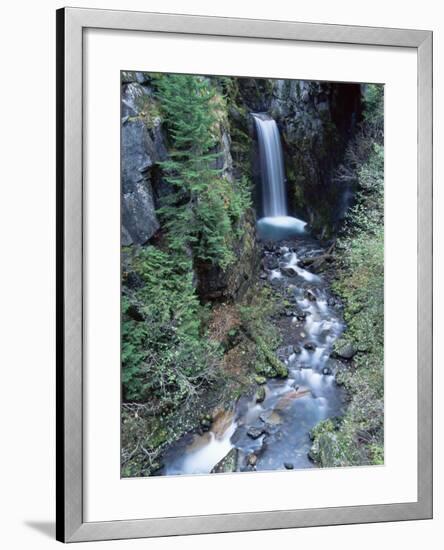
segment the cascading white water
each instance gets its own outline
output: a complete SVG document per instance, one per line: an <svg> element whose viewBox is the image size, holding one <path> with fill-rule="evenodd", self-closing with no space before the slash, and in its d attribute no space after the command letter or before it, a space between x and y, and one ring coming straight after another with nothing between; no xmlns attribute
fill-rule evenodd
<svg viewBox="0 0 444 550"><path fill-rule="evenodd" d="M262 208L264 216L258 222L259 234L264 238L277 240L305 232L306 222L288 215L288 210L285 183L284 163L279 129L274 119L265 113L253 113L258 137L262 190Z"/></svg>
<svg viewBox="0 0 444 550"><path fill-rule="evenodd" d="M344 396L340 387L334 383L336 373L341 364L330 358L335 341L340 337L344 327L335 307L329 304L330 294L325 280L298 265L298 255L309 257L320 252L315 243L305 244L303 240L295 241L300 243L296 249L283 246L273 252L264 252L264 258L278 260L278 267L268 270L269 281L286 289L285 295L294 309L291 313L294 323L286 316L281 318L280 325L285 327L285 345L276 350L277 356L288 367L288 378L269 378L262 387L263 395L248 393L240 397L233 409L217 411L209 432L188 433L170 447L163 458L162 475L207 474L213 471L224 471L224 465L219 463L235 449L228 462L234 461L236 471L252 471L251 459L254 455L254 470L274 470L286 468L289 463L295 470L314 467L308 456L311 445L310 432L320 421L343 414ZM287 345L291 337L292 345Z"/></svg>
<svg viewBox="0 0 444 550"><path fill-rule="evenodd" d="M283 158L281 143L279 132L276 122L272 118L262 114L254 115L258 137L261 171L264 216L268 217L287 216L287 204L285 188Z"/></svg>

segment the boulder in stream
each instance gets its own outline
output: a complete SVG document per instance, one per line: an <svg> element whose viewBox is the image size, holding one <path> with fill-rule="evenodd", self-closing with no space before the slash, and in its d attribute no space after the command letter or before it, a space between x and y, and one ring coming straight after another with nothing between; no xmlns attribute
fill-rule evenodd
<svg viewBox="0 0 444 550"><path fill-rule="evenodd" d="M285 275L290 277L294 277L298 274L297 270L294 266L288 265L282 265L280 268L281 272Z"/></svg>
<svg viewBox="0 0 444 550"><path fill-rule="evenodd" d="M304 344L304 348L309 351L314 352L316 348L315 344L310 342L308 342Z"/></svg>
<svg viewBox="0 0 444 550"><path fill-rule="evenodd" d="M251 438L255 440L265 433L265 429L262 427L250 427L247 432L247 435Z"/></svg>
<svg viewBox="0 0 444 550"><path fill-rule="evenodd" d="M247 456L247 465L253 467L253 469L256 465L257 461L257 456L253 453L252 453Z"/></svg>
<svg viewBox="0 0 444 550"><path fill-rule="evenodd" d="M261 403L265 400L266 394L266 390L264 385L261 385L256 392L256 403Z"/></svg>
<svg viewBox="0 0 444 550"><path fill-rule="evenodd" d="M317 301L317 300L316 296L311 290L307 289L304 294L305 298L312 302Z"/></svg>

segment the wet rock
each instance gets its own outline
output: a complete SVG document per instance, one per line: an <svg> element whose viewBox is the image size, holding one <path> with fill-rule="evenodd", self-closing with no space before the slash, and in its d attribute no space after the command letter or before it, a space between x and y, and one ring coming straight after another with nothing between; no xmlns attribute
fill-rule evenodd
<svg viewBox="0 0 444 550"><path fill-rule="evenodd" d="M250 427L247 432L247 435L251 438L255 440L265 433L265 429L262 427L263 428L255 427Z"/></svg>
<svg viewBox="0 0 444 550"><path fill-rule="evenodd" d="M301 398L311 393L309 389L300 387L296 390L289 392L279 399L277 403L275 408L278 410L283 410L291 406L294 400Z"/></svg>
<svg viewBox="0 0 444 550"><path fill-rule="evenodd" d="M309 351L314 352L316 348L315 344L311 343L312 342L308 342L304 344L304 348Z"/></svg>
<svg viewBox="0 0 444 550"><path fill-rule="evenodd" d="M324 367L322 371L324 375L330 375L332 374L332 370L328 367Z"/></svg>
<svg viewBox="0 0 444 550"><path fill-rule="evenodd" d="M273 427L277 426L283 422L282 418L277 411L268 411L264 411L259 417L261 421L265 423L264 429L268 430L269 427L273 428Z"/></svg>
<svg viewBox="0 0 444 550"><path fill-rule="evenodd" d="M255 467L257 463L257 456L253 453L252 453L247 456L247 465L253 467Z"/></svg>
<svg viewBox="0 0 444 550"><path fill-rule="evenodd" d="M315 294L310 290L306 290L304 294L305 298L312 302L316 301L317 299Z"/></svg>
<svg viewBox="0 0 444 550"><path fill-rule="evenodd" d="M285 275L289 277L294 277L298 275L297 270L294 266L282 265L280 268L281 272Z"/></svg>
<svg viewBox="0 0 444 550"><path fill-rule="evenodd" d="M350 343L347 343L341 346L340 346L335 350L334 355L341 358L349 360L353 358L357 351L355 347Z"/></svg>
<svg viewBox="0 0 444 550"><path fill-rule="evenodd" d="M294 465L292 463L286 462L285 461L284 466L287 470L292 470L294 469Z"/></svg>
<svg viewBox="0 0 444 550"><path fill-rule="evenodd" d="M278 268L279 266L277 258L273 256L268 256L263 259L263 263L264 267L270 270L273 270Z"/></svg>
<svg viewBox="0 0 444 550"><path fill-rule="evenodd" d="M268 252L274 252L276 249L276 247L274 243L272 242L266 242L264 245L264 250Z"/></svg>
<svg viewBox="0 0 444 550"><path fill-rule="evenodd" d="M228 473L235 472L237 468L238 456L238 451L236 448L232 448L227 455L216 464L211 471L211 473Z"/></svg>
<svg viewBox="0 0 444 550"><path fill-rule="evenodd" d="M288 360L290 356L294 353L294 348L293 344L288 346L284 346L278 349L276 353L277 357L282 361Z"/></svg>
<svg viewBox="0 0 444 550"><path fill-rule="evenodd" d="M266 396L266 391L265 386L260 386L257 391L256 394L256 403L260 403L264 401Z"/></svg>
<svg viewBox="0 0 444 550"><path fill-rule="evenodd" d="M261 272L259 276L260 279L262 280L266 280L268 277L267 273L263 272Z"/></svg>
<svg viewBox="0 0 444 550"><path fill-rule="evenodd" d="M327 362L325 366L325 368L329 369L330 373L332 374L336 374L339 372L346 371L347 367L344 363L337 359L333 358L330 357Z"/></svg>

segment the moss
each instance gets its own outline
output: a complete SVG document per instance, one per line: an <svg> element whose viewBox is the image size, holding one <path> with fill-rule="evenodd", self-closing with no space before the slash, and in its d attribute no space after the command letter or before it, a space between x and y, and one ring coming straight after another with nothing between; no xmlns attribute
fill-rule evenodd
<svg viewBox="0 0 444 550"><path fill-rule="evenodd" d="M238 452L236 448L232 448L226 456L220 461L216 465L212 470L211 473L228 473L235 472L237 468L238 456Z"/></svg>
<svg viewBox="0 0 444 550"><path fill-rule="evenodd" d="M276 313L280 306L276 296L271 290L265 287L260 288L255 286L250 289L250 293L247 297L248 305L240 307L240 313L243 329L247 337L254 343L255 349L255 356L253 362L255 374L267 377L282 377L284 378L288 376L288 368L277 357L274 350L278 347L280 340L279 335L272 321L272 316Z"/></svg>
<svg viewBox="0 0 444 550"><path fill-rule="evenodd" d="M266 396L266 393L265 386L262 385L257 389L255 398L257 403L260 403L264 401Z"/></svg>
<svg viewBox="0 0 444 550"><path fill-rule="evenodd" d="M365 457L359 448L356 443L354 427L347 420L336 423L331 419L320 422L312 431L310 435L313 441L309 454L310 457L314 462L323 467L333 467L348 466L354 464L362 465L370 462Z"/></svg>
<svg viewBox="0 0 444 550"><path fill-rule="evenodd" d="M249 335L258 347L262 359L266 361L264 367L264 361L257 363L256 369L259 374L265 374L285 378L288 376L288 370L285 364L278 359L273 351L271 350L262 336L250 328L247 329Z"/></svg>

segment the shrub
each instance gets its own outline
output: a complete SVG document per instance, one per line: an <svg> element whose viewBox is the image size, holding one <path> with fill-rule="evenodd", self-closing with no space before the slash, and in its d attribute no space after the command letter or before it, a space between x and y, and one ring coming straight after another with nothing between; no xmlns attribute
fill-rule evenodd
<svg viewBox="0 0 444 550"><path fill-rule="evenodd" d="M200 318L201 308L195 294L192 282L192 273L189 263L184 259L178 263L169 253L149 245L135 252L129 267L138 278L139 283L134 290L126 289L122 301L122 381L125 400L150 400L160 408L176 406L184 400L193 398L202 386L211 383L215 376L215 368L218 358L218 352L216 344L210 341L202 330Z"/></svg>
<svg viewBox="0 0 444 550"><path fill-rule="evenodd" d="M342 373L338 380L344 385L350 397L347 412L338 427L330 423L320 424L313 432L312 457L324 466L383 463L384 381L384 268L383 189L384 167L383 132L383 86L366 85L364 99L365 103L364 120L360 133L347 153L347 165L341 168L341 177L353 183L355 190L355 205L348 211L342 236L337 241L340 270L333 287L334 291L341 296L344 303L344 316L347 328L339 345L349 341L359 351L353 360L353 368Z"/></svg>

